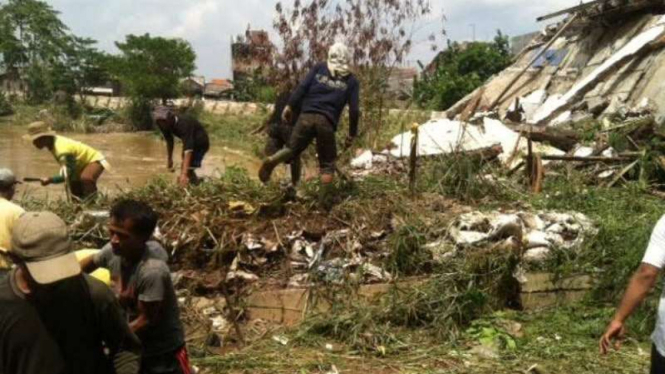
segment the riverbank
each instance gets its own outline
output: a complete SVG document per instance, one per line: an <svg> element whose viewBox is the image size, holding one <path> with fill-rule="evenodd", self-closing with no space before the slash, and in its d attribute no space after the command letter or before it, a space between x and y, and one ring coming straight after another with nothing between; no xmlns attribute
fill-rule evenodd
<svg viewBox="0 0 665 374"><path fill-rule="evenodd" d="M163 178L175 180L176 175L166 169L166 146L160 135L154 132L121 132L99 133L66 131L59 133L89 145L100 151L111 165L111 170L104 173L100 179L99 187L104 194L117 195L134 188L143 186L154 178ZM10 168L21 178L29 177L38 178L52 176L58 172L59 167L49 152L41 151L22 139L25 132L25 125L39 118L39 111L35 110L19 111L16 117L5 117L0 120L0 166ZM216 178L229 167L241 167L248 170L252 175L256 175L261 161L250 147L235 147L241 140L226 142L214 141L199 174L209 177ZM26 183L19 186L18 195L24 197L35 197L45 199L54 199L65 198L63 185L52 185L45 187L35 184ZM176 165L180 162L180 144L173 153ZM235 126L252 126L244 123L234 122ZM232 127L227 125L225 132L229 132ZM258 147L259 139L254 144Z"/></svg>
<svg viewBox="0 0 665 374"><path fill-rule="evenodd" d="M151 203L161 215L161 238L173 256L172 265L183 304L193 362L207 372L306 373L331 373L334 365L340 373L559 373L643 373L648 364L649 340L658 293L629 321L629 339L623 350L601 358L597 353L597 342L630 275L639 263L653 225L662 214L664 203L633 184L612 189L585 186L563 177L549 179L541 196L507 192L471 199L438 193L440 186L423 181L418 184L415 197L409 194L406 177L371 177L351 183L339 181L334 190L335 206L330 212L318 208L318 182L305 182L298 201L284 200L284 193L275 185L265 187L250 178L244 170L232 169L216 179L185 191L165 181L156 181L118 196L135 198ZM543 262L528 264L521 261L521 254L490 246L471 247L438 260L431 244L449 237L451 224L465 213L498 211L575 211L587 215L597 227L597 233L574 250L556 250ZM518 263L525 269L558 274L592 274L596 287L578 305L535 312L520 311L512 293L499 286L514 276ZM291 329L247 318L245 298L255 290L287 289L295 284L317 290L317 297L330 297L336 307L321 314L311 309L304 324ZM351 295L359 284L380 281L397 287L369 305L356 303ZM81 208L61 202L21 201L29 209L55 210L71 224L79 221ZM107 236L102 226L75 226L74 238L78 246L99 247ZM405 289L395 281L415 275L422 283ZM84 209L107 210L111 201L103 198ZM222 307L209 318L201 311L221 303ZM302 262L315 261L316 267L301 269ZM235 320L242 335L234 329Z"/></svg>

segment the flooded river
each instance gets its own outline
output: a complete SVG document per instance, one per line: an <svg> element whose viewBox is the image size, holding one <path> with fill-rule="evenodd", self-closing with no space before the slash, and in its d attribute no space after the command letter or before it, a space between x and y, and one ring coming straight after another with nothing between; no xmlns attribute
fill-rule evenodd
<svg viewBox="0 0 665 374"><path fill-rule="evenodd" d="M101 151L112 166L111 172L105 172L100 179L99 186L103 192L113 194L122 189L144 185L150 179L157 176L166 176L175 180L178 174L169 172L166 168L166 146L161 138L152 133L113 133L109 134L63 134L73 139L81 141ZM30 143L23 140L22 136L25 132L25 127L12 126L0 123L0 167L12 168L18 178L31 177L45 177L55 175L60 168L49 151L39 151ZM261 163L258 159L213 143L198 174L205 176L217 176L229 166L238 166L246 169L255 176ZM18 199L25 195L41 197L57 198L64 196L64 189L62 185L42 187L37 183L25 183L19 187ZM177 143L174 153L174 163L179 167L181 144Z"/></svg>

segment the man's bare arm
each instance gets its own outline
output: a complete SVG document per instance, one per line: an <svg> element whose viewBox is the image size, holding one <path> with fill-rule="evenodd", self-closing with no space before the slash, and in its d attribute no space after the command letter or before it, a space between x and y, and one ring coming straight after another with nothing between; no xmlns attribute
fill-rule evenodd
<svg viewBox="0 0 665 374"><path fill-rule="evenodd" d="M624 324L627 319L642 302L654 286L660 271L661 270L652 265L642 263L631 279L625 293L614 317L611 323L609 324L605 333L601 338L599 345L601 353L606 354L611 346L612 339L621 338L624 332ZM616 344L616 349L620 346Z"/></svg>

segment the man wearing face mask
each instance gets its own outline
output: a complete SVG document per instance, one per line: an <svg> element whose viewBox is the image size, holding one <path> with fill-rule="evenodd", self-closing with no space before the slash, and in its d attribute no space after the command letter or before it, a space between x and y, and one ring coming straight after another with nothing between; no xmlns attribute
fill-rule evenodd
<svg viewBox="0 0 665 374"><path fill-rule="evenodd" d="M273 170L278 165L300 155L311 143L315 138L320 169L320 177L324 188L333 182L337 152L335 133L341 115L345 106L349 104L349 135L346 140L346 145L350 146L357 135L359 116L359 99L360 85L358 80L349 70L349 51L343 43L336 43L330 48L327 62L317 64L310 71L292 95L282 115L285 122L290 122L293 112L293 108L300 108L300 116L293 130L289 146L265 159L259 172L259 179L265 183L269 181Z"/></svg>
<svg viewBox="0 0 665 374"><path fill-rule="evenodd" d="M5 298L26 301L34 307L46 329L57 345L65 365L65 374L137 374L139 369L141 345L136 336L131 332L120 307L111 290L98 280L82 274L79 264L73 252L66 225L57 215L49 212L30 212L22 215L14 226L12 236L12 251L10 255L17 266L9 275L1 288Z"/></svg>

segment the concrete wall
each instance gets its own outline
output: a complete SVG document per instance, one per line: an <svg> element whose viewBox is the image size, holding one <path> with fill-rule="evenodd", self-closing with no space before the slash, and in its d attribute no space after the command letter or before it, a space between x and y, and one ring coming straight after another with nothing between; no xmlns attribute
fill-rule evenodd
<svg viewBox="0 0 665 374"><path fill-rule="evenodd" d="M296 325L303 321L308 312L324 312L330 309L330 305L324 300L314 297L315 292L307 288L294 288L285 290L262 291L258 290L250 295L246 301L248 315L250 319L261 319L279 323L289 326ZM550 273L528 273L520 280L520 301L524 310L537 310L571 304L581 301L594 288L594 281L592 277L584 274L558 277ZM393 286L404 290L416 287L426 281L420 278L401 281L397 285L387 284L377 284L360 286L355 296L358 300L370 303L375 299L389 292Z"/></svg>
<svg viewBox="0 0 665 374"><path fill-rule="evenodd" d="M218 114L249 115L260 113L266 113L272 110L273 105L269 104L246 103L221 100L204 100L204 110L211 113ZM105 108L116 110L120 109L127 105L128 99L121 97L87 96L84 99L87 104L94 107ZM389 109L389 115L407 115L410 113L414 114L421 111L393 109ZM191 106L195 104L196 100L184 99L177 99L172 101L179 106ZM433 111L428 111L430 119L437 119L444 118L445 112Z"/></svg>
<svg viewBox="0 0 665 374"><path fill-rule="evenodd" d="M249 115L257 113L264 113L272 109L272 105L259 104L253 103L245 103L220 100L205 100L203 103L205 111L217 114L226 114ZM84 101L90 106L118 110L126 106L128 102L127 98L120 97L86 96ZM190 106L196 103L194 100L184 99L177 99L172 101L179 106Z"/></svg>

